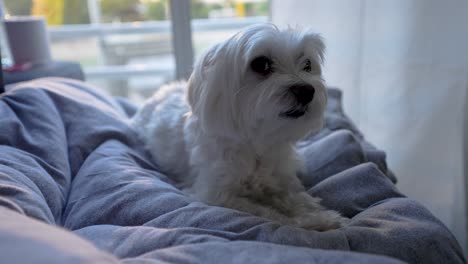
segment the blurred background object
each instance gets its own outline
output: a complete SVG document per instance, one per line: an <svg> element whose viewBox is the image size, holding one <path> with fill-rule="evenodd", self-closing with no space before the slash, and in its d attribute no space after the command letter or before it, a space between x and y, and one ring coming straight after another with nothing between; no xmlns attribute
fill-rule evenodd
<svg viewBox="0 0 468 264"><path fill-rule="evenodd" d="M3 20L5 31L8 41L8 45L14 65L23 65L28 63L35 64L43 64L51 62L52 58L50 50L49 36L47 30L45 21L43 17L33 16L19 16L17 17L8 17Z"/></svg>
<svg viewBox="0 0 468 264"><path fill-rule="evenodd" d="M12 65L10 50L10 47L9 47L5 29L4 24L4 19L6 15L5 10L6 10L2 1L0 0L0 48L1 60L0 60L2 68L8 67Z"/></svg>
<svg viewBox="0 0 468 264"><path fill-rule="evenodd" d="M247 0L243 1L213 0L172 1L166 0L89 0L85 1L67 0L4 0L7 11L10 15L41 15L45 17L49 26L52 53L55 60L76 61L82 65L87 81L106 89L115 95L128 97L137 102L141 102L156 90L160 85L176 79L176 67L190 69L192 65L183 65L185 60L180 58L177 66L176 55L184 58L184 54L174 54L174 48L188 41L193 50L194 60L204 50L215 43L226 39L241 28L251 24L268 21L269 5L268 0ZM187 3L190 7L191 36L187 36L190 31L181 34L177 44L173 42L172 25L179 24L183 17L171 17L170 6L179 9Z"/></svg>

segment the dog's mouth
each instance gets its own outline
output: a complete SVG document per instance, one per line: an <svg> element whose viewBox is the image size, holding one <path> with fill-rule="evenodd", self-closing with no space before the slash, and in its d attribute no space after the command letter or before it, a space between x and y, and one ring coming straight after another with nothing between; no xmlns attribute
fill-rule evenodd
<svg viewBox="0 0 468 264"><path fill-rule="evenodd" d="M300 107L296 107L281 113L280 114L281 117L291 119L296 119L306 114L308 110L308 107L306 106L302 106Z"/></svg>

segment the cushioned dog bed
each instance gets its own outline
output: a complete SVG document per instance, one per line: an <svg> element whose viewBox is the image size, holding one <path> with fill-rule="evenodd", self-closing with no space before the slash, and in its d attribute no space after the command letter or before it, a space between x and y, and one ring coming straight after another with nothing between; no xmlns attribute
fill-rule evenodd
<svg viewBox="0 0 468 264"><path fill-rule="evenodd" d="M326 128L321 132L302 141L298 146L306 158L307 172L301 178L311 194L321 197L323 204L351 218L351 224L341 229L324 232L309 231L291 226L283 226L239 211L211 206L192 200L172 185L170 179L160 172L128 123L128 117L135 112L135 106L125 101L114 99L84 83L70 80L53 78L21 83L9 88L0 98L0 259L2 263L263 263L400 263L404 261L412 263L463 263L464 259L459 246L450 231L424 207L400 193L394 185L395 179L386 167L385 155L367 142L341 111L339 90L331 89L326 116Z"/></svg>

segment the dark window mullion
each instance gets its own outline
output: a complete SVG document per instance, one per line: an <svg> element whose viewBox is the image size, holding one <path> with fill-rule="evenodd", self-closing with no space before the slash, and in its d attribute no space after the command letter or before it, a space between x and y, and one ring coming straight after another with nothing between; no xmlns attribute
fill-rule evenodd
<svg viewBox="0 0 468 264"><path fill-rule="evenodd" d="M170 5L169 5L171 17L172 39L173 44L176 68L176 72L175 75L176 79L187 79L192 71L193 61L193 49L192 36L191 23L190 6L191 4L189 0L170 0Z"/></svg>

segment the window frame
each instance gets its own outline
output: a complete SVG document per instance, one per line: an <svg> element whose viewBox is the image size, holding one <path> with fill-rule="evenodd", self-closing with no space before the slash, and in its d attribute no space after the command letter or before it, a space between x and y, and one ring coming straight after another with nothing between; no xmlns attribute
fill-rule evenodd
<svg viewBox="0 0 468 264"><path fill-rule="evenodd" d="M84 75L89 79L126 80L130 77L138 76L159 75L171 76L178 80L187 79L192 71L194 59L194 44L192 40L193 34L197 32L239 29L243 27L257 23L268 22L271 16L260 16L240 18L227 18L219 19L214 23L213 19L191 19L191 0L169 0L169 7L170 19L162 21L128 22L120 23L116 26L108 23L102 23L99 0L87 0L90 24L64 25L47 27L52 40L57 39L68 38L97 37L99 45L100 62L98 66L83 67ZM104 36L114 34L153 34L156 33L171 33L173 53L175 61L174 65L170 67L162 65L140 65L136 66L122 65L105 65L106 58L103 53L103 40Z"/></svg>

